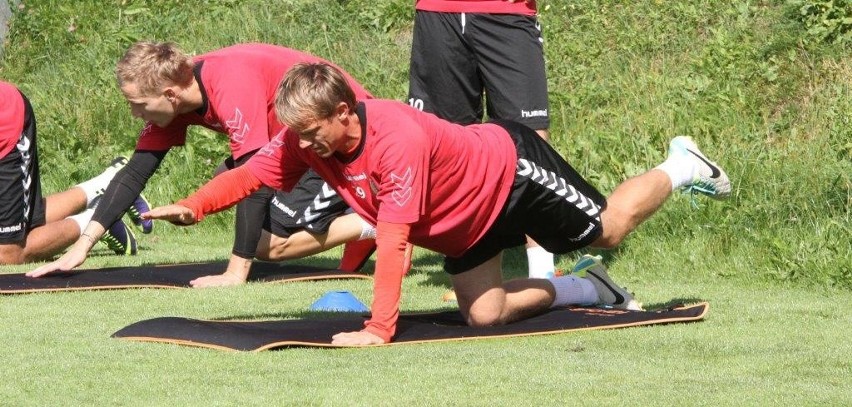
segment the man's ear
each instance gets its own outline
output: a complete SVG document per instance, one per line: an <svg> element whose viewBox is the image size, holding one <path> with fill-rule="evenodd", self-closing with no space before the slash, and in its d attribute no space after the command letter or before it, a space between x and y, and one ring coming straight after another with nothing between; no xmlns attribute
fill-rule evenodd
<svg viewBox="0 0 852 407"><path fill-rule="evenodd" d="M348 117L350 113L350 109L348 105L344 102L339 102L335 109L335 115L339 120L343 120L347 117Z"/></svg>
<svg viewBox="0 0 852 407"><path fill-rule="evenodd" d="M163 94L169 102L173 104L177 102L177 94L178 94L173 86L168 86L170 87L166 87L163 91Z"/></svg>

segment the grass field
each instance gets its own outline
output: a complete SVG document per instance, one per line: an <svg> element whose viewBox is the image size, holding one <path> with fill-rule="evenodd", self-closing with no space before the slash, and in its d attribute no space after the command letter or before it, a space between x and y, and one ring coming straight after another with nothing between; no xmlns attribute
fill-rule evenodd
<svg viewBox="0 0 852 407"><path fill-rule="evenodd" d="M126 342L108 338L115 331L138 320L167 315L207 318L292 318L305 316L310 303L328 290L345 288L369 304L372 287L365 281L300 283L201 290L135 290L3 296L0 300L0 339L7 355L0 367L0 405L531 405L627 403L641 405L852 405L852 320L845 308L852 301L852 62L849 1L640 1L628 3L585 0L540 2L548 67L554 147L603 191L659 162L672 135L689 134L728 171L736 188L731 201L719 202L676 196L616 251L604 253L613 275L650 307L675 300L711 302L706 321L690 324L509 339L342 350L293 349L255 354L237 354L167 345ZM63 2L32 0L17 9L0 66L0 78L18 84L32 101L38 118L43 184L48 194L94 175L114 156L132 149L141 124L131 118L112 77L114 62L133 40L174 40L194 54L239 42L270 42L305 50L338 62L378 96L402 100L406 95L412 0L223 1L132 0ZM222 260L230 253L232 213L222 213L191 229L159 224L154 234L140 237L140 256L124 258L96 251L85 267ZM144 192L156 204L172 203L203 183L226 154L224 139L196 128L187 147L173 150ZM402 311L429 311L453 307L439 300L449 284L438 256L419 249L412 274L404 280ZM512 251L507 258L508 277L521 276L526 266L522 251ZM302 262L333 267L340 252L335 250ZM559 266L567 270L580 253L559 257ZM0 272L24 272L31 266L1 266Z"/></svg>

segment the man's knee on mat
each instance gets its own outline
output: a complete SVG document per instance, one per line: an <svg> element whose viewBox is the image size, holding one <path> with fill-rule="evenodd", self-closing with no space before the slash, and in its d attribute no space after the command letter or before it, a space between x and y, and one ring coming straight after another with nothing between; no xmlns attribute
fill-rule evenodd
<svg viewBox="0 0 852 407"><path fill-rule="evenodd" d="M20 242L18 243L0 243L0 264L7 265L11 265L24 264L27 260L25 251L24 242Z"/></svg>

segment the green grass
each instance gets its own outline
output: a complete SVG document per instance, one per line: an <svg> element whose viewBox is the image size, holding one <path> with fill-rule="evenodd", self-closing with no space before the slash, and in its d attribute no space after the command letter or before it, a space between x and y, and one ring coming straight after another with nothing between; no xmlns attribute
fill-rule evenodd
<svg viewBox="0 0 852 407"><path fill-rule="evenodd" d="M555 147L603 191L611 191L619 181L655 165L664 157L667 140L677 134L690 135L729 172L735 193L726 203L699 199L695 209L687 196L676 196L617 250L604 253L616 279L631 288L647 306L676 300L708 300L712 307L706 321L693 324L508 339L353 350L294 349L256 354L236 354L165 345L123 342L108 336L131 322L158 316L279 318L304 317L309 304L327 290L347 289L369 304L372 290L368 282L316 282L201 290L131 290L0 297L0 337L7 355L0 367L2 404L190 405L231 404L526 405L630 403L637 405L852 405L851 322L845 307L852 298L852 192L852 65L848 29L837 16L849 2L833 2L831 9L800 15L802 1L541 2ZM32 0L16 13L0 67L0 78L18 84L32 100L38 119L43 183L46 192L58 191L98 173L112 157L132 149L141 124L133 120L112 79L114 62L133 40L174 40L194 54L239 42L270 42L305 50L338 62L378 96L402 100L406 94L412 6L411 0L283 1L270 3L251 0L180 2L173 0L60 2ZM232 214L226 212L190 229L158 224L155 234L140 237L140 256L116 258L100 247L85 264L91 267L226 259L230 250ZM144 192L156 205L176 201L204 182L228 151L222 137L195 128L188 146L171 152ZM439 301L448 284L437 255L418 250L413 273L404 280L403 311L428 311L450 307ZM507 257L508 276L521 276L526 265L519 249ZM304 261L312 264L335 266L339 249ZM568 269L578 254L559 257L560 267ZM0 267L1 272L23 272L32 266Z"/></svg>
<svg viewBox="0 0 852 407"><path fill-rule="evenodd" d="M251 285L234 288L199 290L134 290L21 295L4 298L0 316L6 329L0 330L0 339L9 350L0 371L8 379L1 382L0 391L9 405L81 404L158 405L280 404L289 405L375 404L380 405L549 405L556 404L601 405L612 401L640 405L845 405L852 399L849 383L852 317L842 306L850 297L846 291L742 283L717 277L705 267L673 269L656 278L628 272L631 265L617 262L613 273L640 294L646 305L659 305L675 299L711 302L711 311L701 323L508 339L417 345L362 350L292 349L251 354L238 354L168 345L120 341L109 337L115 331L138 320L170 315L204 318L291 318L305 316L310 303L328 290L348 289L365 302L371 300L370 282L360 281ZM440 298L447 284L434 259L422 252L415 273L405 279L403 311L446 310ZM192 245L186 237L147 243L159 253L176 244L190 252L203 245L222 254L229 246L226 238L195 236ZM312 264L334 264L334 255L313 258ZM111 256L92 259L103 264L122 264ZM141 257L166 259L162 254L148 253Z"/></svg>

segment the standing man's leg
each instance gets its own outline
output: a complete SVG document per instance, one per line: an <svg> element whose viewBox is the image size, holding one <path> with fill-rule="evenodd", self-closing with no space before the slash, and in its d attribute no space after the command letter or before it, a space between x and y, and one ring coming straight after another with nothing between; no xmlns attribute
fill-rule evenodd
<svg viewBox="0 0 852 407"><path fill-rule="evenodd" d="M540 25L535 17L531 16L504 14L474 14L468 16L468 30L467 37L477 61L483 84L486 102L487 114L490 119L509 120L520 123L536 131L538 135L547 141L549 137L547 131L550 125L548 91L542 34Z"/></svg>
<svg viewBox="0 0 852 407"><path fill-rule="evenodd" d="M484 112L482 102L483 85L478 70L476 59L466 39L467 19L464 14L417 11L415 17L410 66L409 94L408 99L410 105L420 110L432 113L446 120L463 125L481 122Z"/></svg>
<svg viewBox="0 0 852 407"><path fill-rule="evenodd" d="M485 91L488 116L493 119L510 120L523 124L533 129L545 141L549 140L549 106L543 44L540 25L534 16L503 14L473 14L468 17L469 25L468 32L469 40L479 65ZM554 256L528 236L526 246L529 277L550 278L555 272Z"/></svg>

